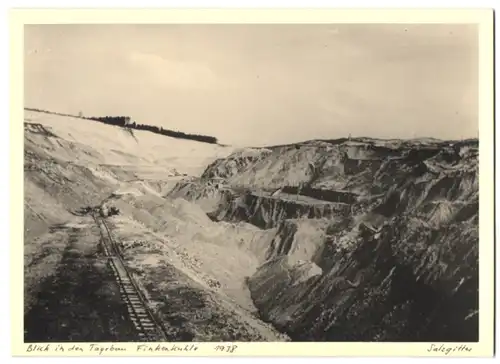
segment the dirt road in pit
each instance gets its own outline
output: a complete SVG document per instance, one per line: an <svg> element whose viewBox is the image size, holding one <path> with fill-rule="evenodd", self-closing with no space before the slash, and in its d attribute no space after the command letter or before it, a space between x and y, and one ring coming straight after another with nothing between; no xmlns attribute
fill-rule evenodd
<svg viewBox="0 0 500 364"><path fill-rule="evenodd" d="M113 247L107 227L103 221L86 215L76 223L57 226L58 231L63 233L67 241L62 258L53 274L45 278L40 287L34 303L24 317L24 342L129 342L162 341L164 336L159 325L155 322L133 280L126 270L120 257L112 252Z"/></svg>

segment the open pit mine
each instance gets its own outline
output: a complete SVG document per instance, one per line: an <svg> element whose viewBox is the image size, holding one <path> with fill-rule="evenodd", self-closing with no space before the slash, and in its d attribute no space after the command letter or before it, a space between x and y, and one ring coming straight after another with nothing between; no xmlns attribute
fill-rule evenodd
<svg viewBox="0 0 500 364"><path fill-rule="evenodd" d="M305 141L297 144L251 148L237 148L158 135L144 130L131 130L80 118L26 110L24 124L24 319L25 342L268 341L404 341L462 342L478 341L478 140L446 141L433 139L385 140L362 138Z"/></svg>

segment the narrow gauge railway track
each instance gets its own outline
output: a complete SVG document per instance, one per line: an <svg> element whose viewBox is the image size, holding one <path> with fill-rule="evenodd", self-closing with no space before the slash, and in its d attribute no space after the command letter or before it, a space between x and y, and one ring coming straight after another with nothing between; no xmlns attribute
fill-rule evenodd
<svg viewBox="0 0 500 364"><path fill-rule="evenodd" d="M112 237L108 226L103 218L94 212L92 215L100 230L102 246L106 257L108 258L108 263L113 272L117 283L120 289L121 297L126 304L129 316L137 332L140 341L167 341L167 336L163 327L155 318L153 314L148 307L146 301L137 284L125 265L118 247Z"/></svg>

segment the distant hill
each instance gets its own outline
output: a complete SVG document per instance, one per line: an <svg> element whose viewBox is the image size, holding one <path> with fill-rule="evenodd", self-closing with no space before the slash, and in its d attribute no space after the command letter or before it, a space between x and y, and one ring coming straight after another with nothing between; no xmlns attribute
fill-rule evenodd
<svg viewBox="0 0 500 364"><path fill-rule="evenodd" d="M96 121L107 124L122 127L128 129L143 130L162 135L175 138L192 140L212 144L218 144L218 139L212 136L184 133L184 132L165 129L161 127L144 124L138 124L134 121L131 121L131 118L127 116L122 116L86 117L54 112L33 108L24 108L25 110L45 113L62 116L66 116L70 117Z"/></svg>

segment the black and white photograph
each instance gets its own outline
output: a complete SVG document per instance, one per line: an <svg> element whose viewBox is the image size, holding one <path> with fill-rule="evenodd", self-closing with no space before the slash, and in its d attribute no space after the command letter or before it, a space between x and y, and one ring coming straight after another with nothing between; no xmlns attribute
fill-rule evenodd
<svg viewBox="0 0 500 364"><path fill-rule="evenodd" d="M475 23L309 23L305 24L24 24L24 159L23 186L24 212L23 343L133 343L148 349L148 343L255 342L329 342L440 343L475 343L479 342L479 26Z"/></svg>

